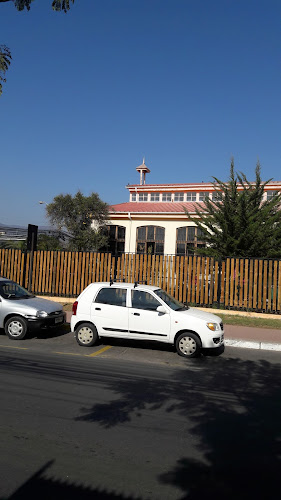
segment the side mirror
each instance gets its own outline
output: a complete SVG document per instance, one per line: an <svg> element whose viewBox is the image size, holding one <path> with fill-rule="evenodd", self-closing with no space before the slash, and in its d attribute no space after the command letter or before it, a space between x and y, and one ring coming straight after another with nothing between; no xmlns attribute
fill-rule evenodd
<svg viewBox="0 0 281 500"><path fill-rule="evenodd" d="M161 306L158 306L156 310L157 312L162 314L166 314L167 312L166 308L164 306L160 305Z"/></svg>

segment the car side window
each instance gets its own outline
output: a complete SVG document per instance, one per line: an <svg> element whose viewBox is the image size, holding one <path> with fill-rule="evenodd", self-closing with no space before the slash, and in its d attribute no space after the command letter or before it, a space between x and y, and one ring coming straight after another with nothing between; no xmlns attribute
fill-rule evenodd
<svg viewBox="0 0 281 500"><path fill-rule="evenodd" d="M147 292L135 290L132 290L132 307L134 308L147 310L156 311L157 307L161 305L161 303L151 294Z"/></svg>
<svg viewBox="0 0 281 500"><path fill-rule="evenodd" d="M125 289L119 288L115 288L109 287L111 288L102 288L98 293L94 301L94 302L104 304L126 307L126 296L127 290Z"/></svg>

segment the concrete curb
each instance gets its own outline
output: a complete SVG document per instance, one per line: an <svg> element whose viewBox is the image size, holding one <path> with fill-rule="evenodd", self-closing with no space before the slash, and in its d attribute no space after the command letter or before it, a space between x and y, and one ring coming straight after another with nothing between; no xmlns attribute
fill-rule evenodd
<svg viewBox="0 0 281 500"><path fill-rule="evenodd" d="M225 345L231 347L257 349L275 351L281 351L281 344L273 343L258 342L252 341L233 339L225 339Z"/></svg>

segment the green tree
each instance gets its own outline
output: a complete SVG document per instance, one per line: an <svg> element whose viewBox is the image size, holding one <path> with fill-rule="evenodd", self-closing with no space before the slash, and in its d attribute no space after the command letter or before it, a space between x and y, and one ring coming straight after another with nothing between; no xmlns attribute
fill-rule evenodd
<svg viewBox="0 0 281 500"><path fill-rule="evenodd" d="M2 83L6 82L5 74L9 67L12 59L10 49L4 45L0 45L0 97L2 93ZM74 0L52 0L52 9L55 11L62 11L66 13L70 8L70 3L74 4ZM13 2L15 6L18 11L22 11L25 9L30 10L30 5L35 0L0 0L0 3Z"/></svg>
<svg viewBox="0 0 281 500"><path fill-rule="evenodd" d="M37 240L37 250L45 250L50 251L63 250L63 245L59 237L57 237L45 234L39 234Z"/></svg>
<svg viewBox="0 0 281 500"><path fill-rule="evenodd" d="M204 234L207 247L203 249L198 249L196 253L214 256L218 258L234 257L259 258L281 258L281 194L275 193L271 200L264 200L265 187L272 179L262 182L259 162L255 170L255 182L249 182L245 175L234 171L234 162L232 159L231 163L229 181L225 183L214 177L213 185L218 194L216 202L206 197L205 206L195 203L195 210L197 217L192 216L187 210L185 214L201 229Z"/></svg>
<svg viewBox="0 0 281 500"><path fill-rule="evenodd" d="M0 241L0 249L22 249L22 243L24 242L20 241L7 240L5 241Z"/></svg>
<svg viewBox="0 0 281 500"><path fill-rule="evenodd" d="M107 244L107 238L104 233L103 229L109 217L108 210L108 205L100 199L97 193L92 193L86 198L79 190L75 196L61 194L55 197L52 203L48 204L46 208L48 219L60 230L65 229L70 235L69 249L82 251L93 250L97 250Z"/></svg>

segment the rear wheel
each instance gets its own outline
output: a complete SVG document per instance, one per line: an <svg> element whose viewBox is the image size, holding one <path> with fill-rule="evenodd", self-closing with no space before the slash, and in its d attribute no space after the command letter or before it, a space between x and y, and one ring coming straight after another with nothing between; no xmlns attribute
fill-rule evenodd
<svg viewBox="0 0 281 500"><path fill-rule="evenodd" d="M85 323L87 322L80 324L75 331L75 336L78 344L82 346L92 347L97 341L98 339L98 335L96 327L91 323Z"/></svg>
<svg viewBox="0 0 281 500"><path fill-rule="evenodd" d="M175 346L178 354L183 357L190 358L199 356L201 348L201 346L199 338L194 334L190 332L184 332L176 339Z"/></svg>
<svg viewBox="0 0 281 500"><path fill-rule="evenodd" d="M27 332L27 323L24 318L23 318L19 316L16 316L9 318L5 324L5 332L7 336L11 339L16 340L20 340L24 338Z"/></svg>

